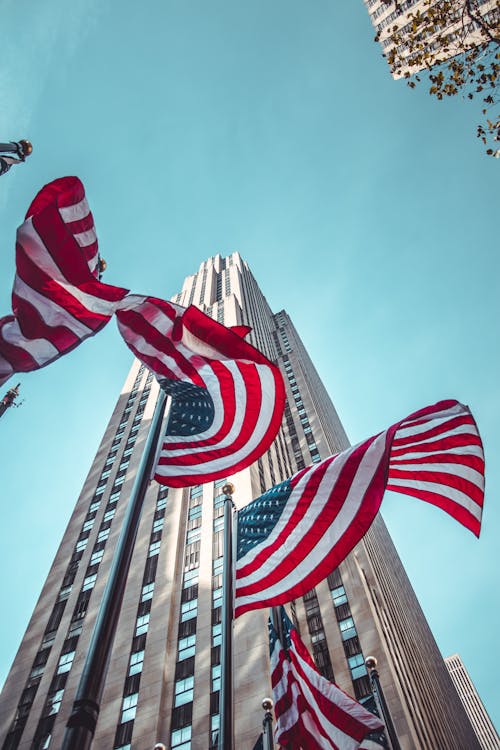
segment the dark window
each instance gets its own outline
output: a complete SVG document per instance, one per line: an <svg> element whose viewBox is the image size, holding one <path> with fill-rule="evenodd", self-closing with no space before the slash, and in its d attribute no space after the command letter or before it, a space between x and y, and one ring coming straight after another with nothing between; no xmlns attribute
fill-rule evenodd
<svg viewBox="0 0 500 750"><path fill-rule="evenodd" d="M138 693L141 675L140 673L134 675L126 677L124 688L123 695L128 696L133 694Z"/></svg>
<svg viewBox="0 0 500 750"><path fill-rule="evenodd" d="M214 691L216 692L211 692L210 697L210 713L211 715L220 713L219 712L219 698L220 694L219 691Z"/></svg>
<svg viewBox="0 0 500 750"><path fill-rule="evenodd" d="M118 725L115 737L114 747L118 748L125 744L129 743L132 737L133 727L134 721L129 721Z"/></svg>
<svg viewBox="0 0 500 750"><path fill-rule="evenodd" d="M193 656L176 663L175 672L175 681L181 680L194 675L194 656Z"/></svg>
<svg viewBox="0 0 500 750"><path fill-rule="evenodd" d="M171 729L174 730L179 729L192 723L192 712L193 706L192 702L181 706L174 708L172 712L172 718Z"/></svg>
<svg viewBox="0 0 500 750"><path fill-rule="evenodd" d="M155 580L158 562L158 556L147 558L143 580L143 584L151 583Z"/></svg>
<svg viewBox="0 0 500 750"><path fill-rule="evenodd" d="M58 601L55 605L50 616L45 632L55 631L58 627L62 618L63 613L66 605L66 600L63 601L59 602Z"/></svg>
<svg viewBox="0 0 500 750"><path fill-rule="evenodd" d="M146 643L146 634L142 634L133 638L131 652L135 652L144 650Z"/></svg>
<svg viewBox="0 0 500 750"><path fill-rule="evenodd" d="M371 694L371 690L369 676L365 675L357 679L353 680L353 683L355 694L356 699L360 700L359 699L368 695Z"/></svg>
<svg viewBox="0 0 500 750"><path fill-rule="evenodd" d="M183 603L198 598L198 584L194 585L182 590L181 600Z"/></svg>
<svg viewBox="0 0 500 750"><path fill-rule="evenodd" d="M188 620L179 624L178 638L180 639L186 637L190 635L194 635L196 631L197 618L192 618Z"/></svg>

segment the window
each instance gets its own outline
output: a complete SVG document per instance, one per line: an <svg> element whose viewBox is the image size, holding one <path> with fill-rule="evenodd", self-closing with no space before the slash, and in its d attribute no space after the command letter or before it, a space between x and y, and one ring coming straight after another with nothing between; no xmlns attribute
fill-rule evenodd
<svg viewBox="0 0 500 750"><path fill-rule="evenodd" d="M212 607L216 608L222 605L222 601L223 591L222 586L221 588L215 589L213 590L212 597L213 603Z"/></svg>
<svg viewBox="0 0 500 750"><path fill-rule="evenodd" d="M187 726L180 729L174 730L171 734L171 746L172 750L191 750L191 726Z"/></svg>
<svg viewBox="0 0 500 750"><path fill-rule="evenodd" d="M94 523L94 519L90 519L90 520L85 521L82 527L82 531L87 531L91 529Z"/></svg>
<svg viewBox="0 0 500 750"><path fill-rule="evenodd" d="M152 557L159 554L160 547L161 545L161 541L157 541L150 544L148 553L148 557Z"/></svg>
<svg viewBox="0 0 500 750"><path fill-rule="evenodd" d="M347 598L344 587L340 586L332 590L331 594L335 608L336 607L347 602Z"/></svg>
<svg viewBox="0 0 500 750"><path fill-rule="evenodd" d="M181 661L192 656L194 656L195 652L196 642L196 635L191 635L184 638L179 639L178 646L178 660Z"/></svg>
<svg viewBox="0 0 500 750"><path fill-rule="evenodd" d="M214 482L214 487L217 488L224 486L225 483L226 485L227 479L225 478L223 479L219 479Z"/></svg>
<svg viewBox="0 0 500 750"><path fill-rule="evenodd" d="M123 723L133 720L135 718L138 699L138 693L132 693L134 694L124 697L122 705L122 710L120 722Z"/></svg>
<svg viewBox="0 0 500 750"><path fill-rule="evenodd" d="M190 508L188 516L189 520L193 520L192 519L201 517L202 513L202 507L201 505L197 505Z"/></svg>
<svg viewBox="0 0 500 750"><path fill-rule="evenodd" d="M62 700L64 689L60 689L51 694L49 693L47 704L47 715L53 715L58 713Z"/></svg>
<svg viewBox="0 0 500 750"><path fill-rule="evenodd" d="M130 657L129 668L129 676L137 674L142 672L143 663L144 657L144 650L140 650L132 653Z"/></svg>
<svg viewBox="0 0 500 750"><path fill-rule="evenodd" d="M342 640L344 641L349 639L357 634L352 617L349 617L340 621L339 624Z"/></svg>
<svg viewBox="0 0 500 750"><path fill-rule="evenodd" d="M221 631L222 627L221 623L217 623L217 624L212 625L212 647L219 646L221 645L222 640L221 635Z"/></svg>
<svg viewBox="0 0 500 750"><path fill-rule="evenodd" d="M97 577L96 573L86 577L83 582L82 588L82 592L93 588Z"/></svg>
<svg viewBox="0 0 500 750"><path fill-rule="evenodd" d="M159 497L156 504L156 510L161 510L165 508L166 506L166 497Z"/></svg>
<svg viewBox="0 0 500 750"><path fill-rule="evenodd" d="M359 653L355 655L348 658L348 662L351 672L353 679L356 679L362 676L367 674L366 668L363 655Z"/></svg>
<svg viewBox="0 0 500 750"><path fill-rule="evenodd" d="M189 677L176 681L175 686L175 696L174 705L177 707L193 701L194 683L194 676Z"/></svg>
<svg viewBox="0 0 500 750"><path fill-rule="evenodd" d="M62 587L58 595L58 601L62 601L67 599L68 598L71 591L72 587L70 584L69 586Z"/></svg>
<svg viewBox="0 0 500 750"><path fill-rule="evenodd" d="M197 528L191 530L187 532L186 539L186 544L190 544L194 542L199 540L201 537L201 528Z"/></svg>
<svg viewBox="0 0 500 750"><path fill-rule="evenodd" d="M216 508L223 507L225 499L225 495L223 494L218 494L214 499L214 504L213 502L214 508Z"/></svg>
<svg viewBox="0 0 500 750"><path fill-rule="evenodd" d="M116 491L113 491L110 495L108 502L108 506L116 503L117 502L120 495L120 490Z"/></svg>
<svg viewBox="0 0 500 750"><path fill-rule="evenodd" d="M197 616L197 599L192 599L192 600L182 603L181 608L181 622L184 622Z"/></svg>
<svg viewBox="0 0 500 750"><path fill-rule="evenodd" d="M96 512L100 505L101 501L101 499L94 501L89 507L89 513L93 513Z"/></svg>
<svg viewBox="0 0 500 750"><path fill-rule="evenodd" d="M70 671L75 654L75 651L71 651L71 652L63 654L60 657L57 668L57 674L61 674Z"/></svg>
<svg viewBox="0 0 500 750"><path fill-rule="evenodd" d="M220 690L221 676L221 664L213 665L211 671L212 681L212 691L216 691Z"/></svg>
<svg viewBox="0 0 500 750"><path fill-rule="evenodd" d="M151 614L147 613L138 617L137 616L135 635L137 636L147 632L149 624L150 619L150 615Z"/></svg>
<svg viewBox="0 0 500 750"><path fill-rule="evenodd" d="M214 533L216 533L220 531L224 528L224 517L222 516L220 517L215 519L213 523L213 527Z"/></svg>
<svg viewBox="0 0 500 750"><path fill-rule="evenodd" d="M100 563L102 559L104 554L104 550L100 550L93 552L91 557L89 563L90 566L95 565Z"/></svg>
<svg viewBox="0 0 500 750"><path fill-rule="evenodd" d="M183 588L187 588L194 585L198 582L199 571L198 567L188 571L184 573L184 577Z"/></svg>
<svg viewBox="0 0 500 750"><path fill-rule="evenodd" d="M144 602L148 600L152 599L154 590L154 582L153 582L145 584L142 588L141 595L141 602Z"/></svg>
<svg viewBox="0 0 500 750"><path fill-rule="evenodd" d="M213 560L213 575L217 575L223 572L223 557L220 557Z"/></svg>
<svg viewBox="0 0 500 750"><path fill-rule="evenodd" d="M103 521L105 522L111 520L113 517L115 513L116 508L110 508L112 509L106 511L103 517Z"/></svg>
<svg viewBox="0 0 500 750"><path fill-rule="evenodd" d="M152 532L154 533L162 530L164 524L164 520L165 519L162 518L155 520L152 527Z"/></svg>
<svg viewBox="0 0 500 750"><path fill-rule="evenodd" d="M97 538L97 542L100 542L106 540L109 536L110 530L111 529L107 528L100 531L99 532Z"/></svg>

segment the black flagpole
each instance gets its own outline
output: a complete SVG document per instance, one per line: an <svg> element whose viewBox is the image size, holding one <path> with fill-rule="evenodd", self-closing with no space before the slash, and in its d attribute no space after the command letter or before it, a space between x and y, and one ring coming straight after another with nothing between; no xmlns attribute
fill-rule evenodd
<svg viewBox="0 0 500 750"><path fill-rule="evenodd" d="M70 717L68 721L61 750L89 750L97 723L104 681L119 616L145 495L150 481L152 465L155 457L167 400L165 392L161 388L149 432L135 480L118 542L115 550L107 583L100 606Z"/></svg>
<svg viewBox="0 0 500 750"><path fill-rule="evenodd" d="M228 482L222 489L225 496L224 509L223 589L222 613L221 666L221 683L219 708L220 714L220 724L218 744L218 750L233 750L234 745L233 736L233 616L234 612L233 603L233 566L232 553L233 531L233 507L232 495L235 487Z"/></svg>
<svg viewBox="0 0 500 750"><path fill-rule="evenodd" d="M372 656L368 656L365 660L365 664L369 672L370 679L376 702L378 705L382 720L384 721L389 737L391 748L393 750L401 750L401 748L389 709L385 699L377 669L377 662L376 658Z"/></svg>

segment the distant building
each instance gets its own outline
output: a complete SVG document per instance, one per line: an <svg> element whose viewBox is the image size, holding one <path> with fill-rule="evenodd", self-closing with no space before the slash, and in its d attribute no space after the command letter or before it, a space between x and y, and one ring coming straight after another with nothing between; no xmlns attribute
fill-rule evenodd
<svg viewBox="0 0 500 750"><path fill-rule="evenodd" d="M393 0L364 0L384 55L387 57L394 48L394 44L390 37L392 29L396 24L400 31L410 28L411 21L408 14L420 12L425 13L428 7L425 0L401 0L397 2ZM465 6L465 0L456 0L457 6L457 21L449 26L449 31L455 35L446 49L438 54L438 59L443 61L454 56L467 47L473 47L481 38L475 25L472 21L463 26L459 10ZM393 77L398 78L404 76L406 72L413 73L418 72L419 68L414 66L405 66L404 61L409 59L410 53L407 43L403 41L397 50L398 56L403 62L403 67L398 71L391 70ZM484 0L476 5L480 5L480 12L483 17L488 19L488 14L495 13L498 17L498 10L496 0ZM425 43L429 50L436 51L437 45L434 36L429 36Z"/></svg>
<svg viewBox="0 0 500 750"><path fill-rule="evenodd" d="M457 654L445 658L444 660L464 707L478 738L482 750L500 750L500 738L484 706L466 669L459 655Z"/></svg>
<svg viewBox="0 0 500 750"><path fill-rule="evenodd" d="M287 404L281 429L270 450L252 466L234 476L186 489L169 489L152 482L147 494L110 661L92 750L150 750L160 741L170 750L206 750L215 746L219 724L223 501L222 486L228 478L235 486L234 501L239 508L298 470L348 446L348 440L333 405L287 312L273 313L246 262L236 252L223 259L219 254L202 263L197 273L188 277L174 301L185 306L193 303L224 325L251 325L250 341L279 365L286 385ZM120 529L158 395L158 385L148 369L135 360L126 379L5 685L0 715L0 750L59 750L65 730ZM402 750L479 750L478 742L384 523L379 515L366 537L328 579L287 607L322 673L373 710L374 703L364 657L374 654ZM234 645L236 750L252 750L262 726L261 700L270 693L267 609L247 613L236 620ZM318 319L325 346L333 346L335 321Z"/></svg>

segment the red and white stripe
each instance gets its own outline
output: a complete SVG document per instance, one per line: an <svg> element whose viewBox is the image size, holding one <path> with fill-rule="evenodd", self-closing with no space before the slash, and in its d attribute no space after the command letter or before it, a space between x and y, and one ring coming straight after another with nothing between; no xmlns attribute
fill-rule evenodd
<svg viewBox="0 0 500 750"><path fill-rule="evenodd" d="M98 247L93 218L86 199L82 183L75 177L64 177L46 185L36 196L27 213L25 222L18 228L16 246L16 272L12 296L13 314L0 319L0 383L4 383L13 372L30 371L45 366L101 329L109 320L127 290L101 283L98 279Z"/></svg>
<svg viewBox="0 0 500 750"><path fill-rule="evenodd" d="M290 750L356 750L367 734L384 729L383 722L319 673L296 630L292 628L290 632L291 645L287 653L277 638L271 657L271 675L275 715L276 715L275 738L279 745Z"/></svg>
<svg viewBox="0 0 500 750"><path fill-rule="evenodd" d="M484 459L481 441L475 422L468 408L455 401L446 401L423 409L364 442L299 473L291 479L292 490L281 516L269 535L236 562L235 616L252 609L283 604L307 592L334 570L366 533L378 512L386 488L425 500L443 509L478 536L480 529L484 491Z"/></svg>
<svg viewBox="0 0 500 750"><path fill-rule="evenodd" d="M214 403L215 415L212 426L196 435L164 437L155 474L156 481L175 487L188 486L217 479L245 468L256 460L272 443L281 424L284 406L284 388L280 370L236 333L213 320L195 307L186 308L155 298L129 295L121 304L117 314L118 326L123 337L136 356L160 377L192 383L206 388Z"/></svg>

